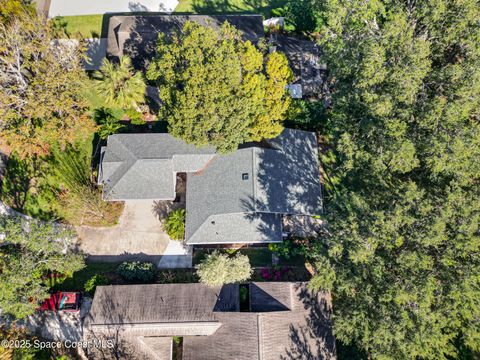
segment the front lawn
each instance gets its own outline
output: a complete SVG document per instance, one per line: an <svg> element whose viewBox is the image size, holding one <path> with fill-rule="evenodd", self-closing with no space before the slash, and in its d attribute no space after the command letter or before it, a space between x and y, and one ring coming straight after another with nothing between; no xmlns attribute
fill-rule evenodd
<svg viewBox="0 0 480 360"><path fill-rule="evenodd" d="M181 13L206 14L217 14L240 13L258 13L262 14L266 17L270 17L270 11L275 8L282 7L287 3L287 0L261 0L257 1L241 0L180 0L174 12Z"/></svg>
<svg viewBox="0 0 480 360"><path fill-rule="evenodd" d="M61 283L54 285L52 289L55 291L84 291L84 287L86 282L95 275L100 275L104 276L113 284L117 283L122 279L117 275L116 270L120 263L91 263L87 262L86 267L79 271L74 273L72 277L66 279Z"/></svg>
<svg viewBox="0 0 480 360"><path fill-rule="evenodd" d="M66 36L70 38L82 39L87 38L98 38L102 36L102 30L104 14L97 14L95 15L65 16L61 16L53 18L52 21L55 28L58 32L58 36L62 37Z"/></svg>

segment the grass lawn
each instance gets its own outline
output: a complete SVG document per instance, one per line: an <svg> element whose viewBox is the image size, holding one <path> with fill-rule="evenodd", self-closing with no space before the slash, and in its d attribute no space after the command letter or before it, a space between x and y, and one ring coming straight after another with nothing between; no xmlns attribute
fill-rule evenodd
<svg viewBox="0 0 480 360"><path fill-rule="evenodd" d="M286 4L287 0L180 0L179 3L175 9L175 12L182 13L211 14L224 13L258 13L262 14L266 17L270 17L270 10L274 8L282 7Z"/></svg>
<svg viewBox="0 0 480 360"><path fill-rule="evenodd" d="M73 274L73 277L67 279L63 282L54 286L52 290L59 291L83 291L86 280L87 281L92 277L97 274L102 275L109 279L111 283L117 283L120 277L116 274L116 270L119 264L120 263L87 263L85 268Z"/></svg>
<svg viewBox="0 0 480 360"><path fill-rule="evenodd" d="M56 17L52 19L54 26L58 30L59 35L67 36L71 38L81 39L84 38L101 37L102 33L102 29L104 14L98 14L96 15L66 16L62 17Z"/></svg>

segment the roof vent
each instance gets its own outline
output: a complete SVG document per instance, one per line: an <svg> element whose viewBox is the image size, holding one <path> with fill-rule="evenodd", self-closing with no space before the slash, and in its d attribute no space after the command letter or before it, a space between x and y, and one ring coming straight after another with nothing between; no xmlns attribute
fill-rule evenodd
<svg viewBox="0 0 480 360"><path fill-rule="evenodd" d="M247 173L243 173L242 176L242 180L248 180L249 178L249 174Z"/></svg>

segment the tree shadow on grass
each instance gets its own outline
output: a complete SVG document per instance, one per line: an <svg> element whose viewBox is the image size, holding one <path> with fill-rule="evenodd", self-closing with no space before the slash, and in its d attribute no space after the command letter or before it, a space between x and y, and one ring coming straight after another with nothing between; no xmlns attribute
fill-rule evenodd
<svg viewBox="0 0 480 360"><path fill-rule="evenodd" d="M0 200L15 210L28 215L37 217L43 220L51 220L55 218L56 214L50 207L51 198L53 195L46 186L46 180L43 175L44 172L40 163L28 158L23 160L13 153L8 159L5 173L0 190Z"/></svg>

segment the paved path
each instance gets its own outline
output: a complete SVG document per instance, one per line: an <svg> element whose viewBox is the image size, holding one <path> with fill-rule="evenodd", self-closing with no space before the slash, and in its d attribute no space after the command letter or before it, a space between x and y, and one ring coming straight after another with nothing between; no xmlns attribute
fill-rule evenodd
<svg viewBox="0 0 480 360"><path fill-rule="evenodd" d="M50 8L48 13L50 17L61 16L87 15L96 14L118 13L127 12L172 12L178 4L178 0L51 0ZM46 1L44 0L36 0L39 1Z"/></svg>
<svg viewBox="0 0 480 360"><path fill-rule="evenodd" d="M170 240L163 230L153 203L152 201L127 201L125 205L124 211L119 220L119 224L115 226L102 228L82 226L76 228L79 238L79 248L89 255L89 260L96 261L123 261L127 260L148 261L158 264L161 256L164 252Z"/></svg>
<svg viewBox="0 0 480 360"><path fill-rule="evenodd" d="M191 246L184 247L182 243L178 241L170 240L158 264L158 268L188 268L192 267L192 255L193 251Z"/></svg>

